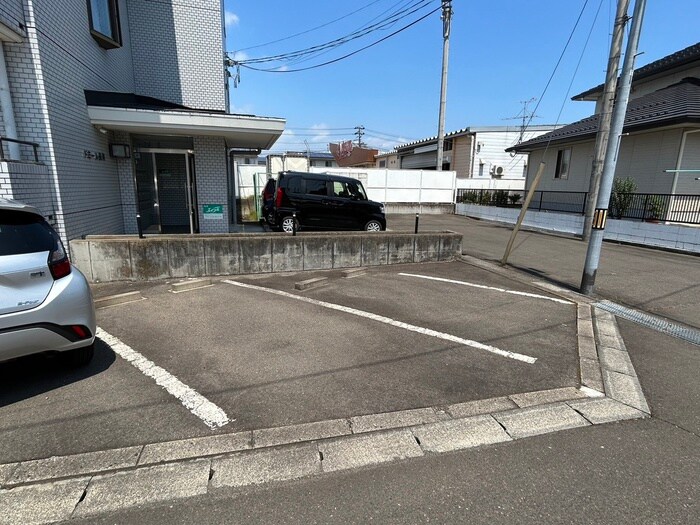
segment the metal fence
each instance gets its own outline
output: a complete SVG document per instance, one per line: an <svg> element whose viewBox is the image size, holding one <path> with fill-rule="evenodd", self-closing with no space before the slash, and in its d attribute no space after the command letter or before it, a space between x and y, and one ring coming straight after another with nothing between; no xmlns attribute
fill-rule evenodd
<svg viewBox="0 0 700 525"><path fill-rule="evenodd" d="M693 224L700 224L700 195L636 193L613 193L610 200L609 213L611 218ZM579 214L584 214L587 200L587 192L580 192L535 191L528 209L536 211L549 211ZM491 206L521 208L526 191L517 190L457 189L456 202Z"/></svg>

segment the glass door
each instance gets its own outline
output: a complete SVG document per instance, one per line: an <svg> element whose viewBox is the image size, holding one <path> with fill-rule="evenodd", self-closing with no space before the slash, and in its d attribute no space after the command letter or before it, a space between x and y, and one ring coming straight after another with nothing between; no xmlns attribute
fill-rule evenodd
<svg viewBox="0 0 700 525"><path fill-rule="evenodd" d="M135 168L139 211L144 233L161 233L165 234L182 233L194 233L198 231L196 198L194 174L194 155L188 150L141 149L136 157Z"/></svg>
<svg viewBox="0 0 700 525"><path fill-rule="evenodd" d="M154 175L154 162L152 153L140 153L135 156L135 175L137 190L138 209L141 217L142 228L144 233L161 233L157 187Z"/></svg>
<svg viewBox="0 0 700 525"><path fill-rule="evenodd" d="M158 199L160 218L161 232L166 234L173 233L191 233L189 192L187 155L182 153L157 153L153 152L156 177L156 185L158 189Z"/></svg>

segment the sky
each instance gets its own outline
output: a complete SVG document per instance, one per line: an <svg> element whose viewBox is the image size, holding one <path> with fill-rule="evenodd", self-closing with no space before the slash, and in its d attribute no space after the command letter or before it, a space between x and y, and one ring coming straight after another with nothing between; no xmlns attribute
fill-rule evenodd
<svg viewBox="0 0 700 525"><path fill-rule="evenodd" d="M328 142L356 139L354 126L365 126L363 142L384 152L402 143L437 135L443 42L439 0L351 0L344 2L321 0L267 0L260 2L225 0L226 49L237 60L259 59L321 45L347 35L367 25L376 24L393 13L415 6L413 14L343 45L304 60L249 63L251 67L273 69L269 73L241 67L238 87L231 86L231 112L286 118L286 130L272 151L326 151ZM572 96L604 82L616 0L453 0L446 108L446 132L474 126L520 126L526 100L528 113L537 108L530 125L571 123L594 113L593 103L570 101ZM639 67L700 41L700 0L648 0L635 67ZM369 48L332 64L297 72L290 70L314 66L346 55L386 37L427 14L426 18ZM568 46L548 88L544 89L569 39ZM630 0L630 14L635 0Z"/></svg>

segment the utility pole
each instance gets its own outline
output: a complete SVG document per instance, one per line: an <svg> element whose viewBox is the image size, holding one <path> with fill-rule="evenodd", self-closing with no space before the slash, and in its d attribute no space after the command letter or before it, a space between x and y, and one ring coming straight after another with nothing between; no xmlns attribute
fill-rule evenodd
<svg viewBox="0 0 700 525"><path fill-rule="evenodd" d="M593 221L593 217L596 206L610 131L612 111L617 85L617 77L625 26L629 18L627 14L630 0L617 0L617 11L614 25L609 56L601 110L599 114L599 128L597 133L591 175L586 203L582 240L587 241L590 237Z"/></svg>
<svg viewBox="0 0 700 525"><path fill-rule="evenodd" d="M362 141L362 137L364 134L365 127L361 125L359 126L355 126L354 130L356 130L355 134L357 135L358 139L358 147L363 147L364 145Z"/></svg>
<svg viewBox="0 0 700 525"><path fill-rule="evenodd" d="M449 41L451 25L451 18L453 13L451 0L442 0L442 13L441 18L443 21L443 48L441 89L439 113L437 154L436 170L442 170L443 158L445 114L447 83L448 64L449 52Z"/></svg>
<svg viewBox="0 0 700 525"><path fill-rule="evenodd" d="M646 0L636 0L623 65L617 99L614 105L610 135L607 146L600 188L594 214L590 240L588 246L584 270L581 283L581 292L588 295L592 294L594 290L595 279L598 268L607 215L621 137L631 88L634 66L645 8Z"/></svg>

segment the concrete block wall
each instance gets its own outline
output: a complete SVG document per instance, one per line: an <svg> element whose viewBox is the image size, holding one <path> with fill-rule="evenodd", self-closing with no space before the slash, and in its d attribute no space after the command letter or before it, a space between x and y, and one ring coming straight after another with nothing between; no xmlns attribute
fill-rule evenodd
<svg viewBox="0 0 700 525"><path fill-rule="evenodd" d="M604 239L629 243L670 249L693 253L700 253L700 227L688 226L676 224L650 223L638 221L608 219L605 231ZM559 232L580 235L583 229L583 215L530 211L526 214L523 224L527 227L535 228L541 230ZM512 208L503 208L460 203L456 205L456 214L511 224L516 222L520 210Z"/></svg>
<svg viewBox="0 0 700 525"><path fill-rule="evenodd" d="M148 280L178 277L189 277L329 269L404 263L452 260L461 255L462 236L452 232L423 232L418 234L383 232L379 233L334 233L328 234L306 233L293 236L282 234L240 235L242 234L162 236L140 239L129 236L95 236L71 241L72 262L92 281Z"/></svg>
<svg viewBox="0 0 700 525"><path fill-rule="evenodd" d="M225 111L227 107L226 100L222 16L222 2L218 0L200 0L196 2L175 0L162 0L155 2L140 0L127 0L132 40L132 51L137 93L163 99L195 108Z"/></svg>
<svg viewBox="0 0 700 525"><path fill-rule="evenodd" d="M36 206L51 221L54 207L50 170L47 165L21 162L0 162L0 197L13 199Z"/></svg>
<svg viewBox="0 0 700 525"><path fill-rule="evenodd" d="M194 137L194 143L195 171L200 233L221 233L229 231L230 220L229 216L230 212L226 189L228 184L226 146L223 138L211 137ZM207 204L223 204L223 219L203 219L202 206Z"/></svg>

